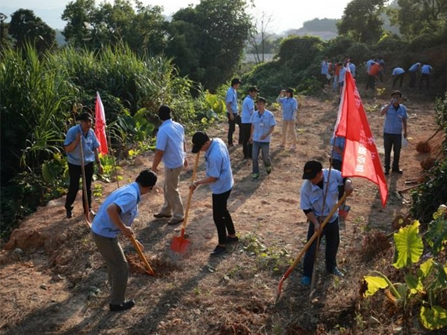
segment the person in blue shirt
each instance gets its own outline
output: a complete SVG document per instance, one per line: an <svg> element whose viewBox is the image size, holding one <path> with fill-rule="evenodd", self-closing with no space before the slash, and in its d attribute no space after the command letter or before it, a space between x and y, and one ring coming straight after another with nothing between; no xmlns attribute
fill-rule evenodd
<svg viewBox="0 0 447 335"><path fill-rule="evenodd" d="M409 68L408 73L410 74L410 78L409 87L411 88L415 88L417 78L417 74L421 66L421 64L422 63L418 62L414 64Z"/></svg>
<svg viewBox="0 0 447 335"><path fill-rule="evenodd" d="M309 223L307 238L308 242L315 232L319 230L321 235L325 237L326 241L326 250L325 254L326 264L326 271L331 274L341 277L345 276L337 267L336 257L338 250L340 240L339 235L339 225L338 210L330 219L321 232L320 225L332 209L338 202L338 186L344 186L344 191L348 196L354 191L350 179L343 179L340 171L333 169L323 169L321 163L317 161L307 161L304 167L304 172L302 178L304 181L301 188L301 193L300 208L304 211ZM304 285L309 285L311 281L317 245L317 240L315 240L306 252L304 257L303 266L303 276L301 282Z"/></svg>
<svg viewBox="0 0 447 335"><path fill-rule="evenodd" d="M188 163L186 159L186 147L184 127L171 119L171 109L165 105L161 105L158 111L158 116L163 122L158 131L156 143L156 150L152 165L152 171L158 172L158 165L163 160L165 178L163 187L164 203L159 213L154 214L154 218L172 218L167 225L175 225L184 221L184 210L178 187L180 174L184 167L188 168Z"/></svg>
<svg viewBox="0 0 447 335"><path fill-rule="evenodd" d="M251 130L251 119L255 109L254 100L256 96L259 91L256 87L252 87L248 90L248 94L244 100L242 105L241 126L240 124L241 129L241 133L244 159L252 159L252 144L249 142Z"/></svg>
<svg viewBox="0 0 447 335"><path fill-rule="evenodd" d="M269 155L269 151L271 135L274 130L276 123L274 116L271 112L265 109L266 99L262 97L259 97L256 102L257 106L257 110L252 117L252 123L250 141L253 145L253 152L252 156L253 168L252 179L259 179L259 166L258 159L260 151L262 150L262 155L263 161L267 174L270 174L272 170L271 160Z"/></svg>
<svg viewBox="0 0 447 335"><path fill-rule="evenodd" d="M118 234L122 234L127 237L131 237L134 234L131 226L138 213L138 206L142 196L149 193L155 185L157 180L157 174L147 169L140 172L135 181L116 190L105 199L92 223L91 231L91 235L99 251L106 262L108 274L108 281L111 288L110 303L109 305L110 311L123 311L132 308L136 303L132 300L125 300L129 270L129 266L123 251L118 241ZM140 248L144 249L140 243Z"/></svg>
<svg viewBox="0 0 447 335"><path fill-rule="evenodd" d="M67 219L72 217L73 205L79 189L79 183L82 173L82 169L80 145L82 143L84 158L85 180L87 192L88 204L89 208L85 208L85 201L82 201L84 209L84 213L94 213L91 207L92 200L91 195L91 186L94 169L94 162L98 164L99 173L104 172L100 161L98 152L99 144L94 132L91 128L93 119L91 114L87 112L83 112L78 118L80 124L73 126L68 130L64 144L64 149L67 154L68 167L70 182L65 204L66 214Z"/></svg>
<svg viewBox="0 0 447 335"><path fill-rule="evenodd" d="M324 89L326 83L328 82L328 77L327 79L328 74L329 66L327 57L325 57L321 64L320 76L321 78L321 88Z"/></svg>
<svg viewBox="0 0 447 335"><path fill-rule="evenodd" d="M234 78L231 82L231 86L228 90L226 94L225 102L227 109L227 114L229 127L228 132L228 147L234 147L233 140L233 134L235 130L235 125L238 124L239 126L239 144L241 144L241 130L240 125L241 121L238 112L237 91L241 84L240 80L238 78Z"/></svg>
<svg viewBox="0 0 447 335"><path fill-rule="evenodd" d="M218 138L212 138L211 140L205 132L196 132L193 136L192 140L193 146L192 152L197 153L200 151L205 152L206 170L206 177L195 181L189 186L193 193L199 185L209 184L212 192L212 199L213 219L217 229L218 235L218 244L210 255L216 256L227 251L226 243L233 243L238 241L233 221L227 207L227 203L234 184L229 153L227 148L222 140Z"/></svg>
<svg viewBox="0 0 447 335"><path fill-rule="evenodd" d="M426 86L428 90L430 87L430 79L431 73L433 69L429 64L424 63L421 68L421 76L420 80L419 89L423 88L422 87L423 82L426 82Z"/></svg>
<svg viewBox="0 0 447 335"><path fill-rule="evenodd" d="M402 136L407 139L407 111L405 106L400 103L403 94L397 90L392 93L390 102L382 108L381 115L385 115L384 130L384 139L385 161L385 175L389 175L391 158L391 150L394 151L392 168L392 172L401 174L403 172L399 167L400 153L402 145Z"/></svg>
<svg viewBox="0 0 447 335"><path fill-rule="evenodd" d="M404 76L405 78L405 73L406 73L404 69L400 67L395 67L392 72L393 82L392 87L394 88L398 80L400 80L400 84L399 87L402 87Z"/></svg>
<svg viewBox="0 0 447 335"><path fill-rule="evenodd" d="M339 171L341 171L342 165L342 159L346 141L345 137L335 136L335 135L331 138L330 143L331 147L332 145L331 156L331 166Z"/></svg>
<svg viewBox="0 0 447 335"><path fill-rule="evenodd" d="M291 88L281 91L276 101L281 104L283 113L282 120L282 141L280 147L286 147L286 142L287 132L289 132L289 135L292 139L292 146L290 147L291 151L296 149L296 132L295 127L296 117L298 106L298 102L293 96L294 90Z"/></svg>

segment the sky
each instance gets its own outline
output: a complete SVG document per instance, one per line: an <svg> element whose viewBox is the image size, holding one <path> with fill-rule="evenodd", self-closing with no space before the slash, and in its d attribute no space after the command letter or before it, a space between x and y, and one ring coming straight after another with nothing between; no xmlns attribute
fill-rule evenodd
<svg viewBox="0 0 447 335"><path fill-rule="evenodd" d="M254 0L255 8L249 9L249 13L259 22L262 17L271 19L266 31L279 34L290 29L297 29L301 28L304 22L317 18L331 18L340 19L346 6L352 0L262 0ZM43 21L53 28L63 29L65 23L60 18L65 7L71 0L16 0L12 1L4 0L0 0L0 12L9 16L16 10L21 8L33 10L36 16L40 17ZM170 16L178 10L186 7L190 4L197 5L201 0L139 0L145 5L154 5L163 6L165 16ZM98 5L103 0L95 0ZM5 22L10 22L8 18Z"/></svg>

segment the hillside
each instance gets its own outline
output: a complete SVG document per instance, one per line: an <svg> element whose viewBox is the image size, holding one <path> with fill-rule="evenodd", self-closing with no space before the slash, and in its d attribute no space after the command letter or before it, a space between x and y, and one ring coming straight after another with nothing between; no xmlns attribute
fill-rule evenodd
<svg viewBox="0 0 447 335"><path fill-rule="evenodd" d="M79 195L73 219L66 219L62 198L52 201L22 222L0 254L0 294L3 298L0 335L63 335L93 334L97 335L150 334L165 335L228 334L401 334L411 328L411 334L429 334L420 325L415 315L407 321L381 295L364 302L359 295L360 280L369 270L376 269L393 274L392 259L393 249L386 241L382 246L364 240L373 231L392 233L392 220L398 215L407 216L409 207L408 181L418 179L422 172L419 162L431 154L418 154L415 149L418 142L427 140L435 131L433 102L425 100L424 95L411 92L406 103L409 113L409 146L401 155L403 174L388 177L389 201L386 208L381 207L377 186L365 180L354 179L355 192L348 202L352 209L341 230L341 243L338 256L339 266L347 275L341 281L324 273L324 252L320 253L316 291L309 299L309 289L300 285L300 265L285 282L280 300L275 304L279 280L305 243L307 227L305 216L299 208L299 193L303 164L310 159L317 159L327 165L330 139L337 112L337 96L326 93L322 98L300 97L297 152L279 149L281 132L280 111L274 111L278 124L271 143L272 175L263 174L257 182L251 179L251 162L243 159L241 146L231 149L235 186L228 202L240 241L222 257L210 258L208 253L216 246L217 236L211 213L211 195L208 187L201 187L194 194L187 231L190 244L186 255L180 259L173 257L169 250L172 238L178 234L178 229L152 217L164 201L161 191L152 193L142 201L134 229L157 276L151 277L141 272L141 265L130 243L121 239L132 266L127 296L136 300L137 305L130 311L116 314L108 312L108 290L105 266L91 239L82 217ZM383 120L379 112L380 105L389 99L389 89L376 99L364 99L365 109L380 152L383 153L382 128ZM132 181L140 170L151 165L153 153L149 152L131 162L121 162L125 182ZM182 174L180 188L185 204L191 173L190 168ZM225 138L227 124L221 124L208 131L213 136ZM96 200L95 207L117 186L113 184L103 184L102 196ZM430 141L433 156L439 152L442 139L441 134ZM201 158L199 176L204 174L204 162ZM193 154L187 154L191 168L194 160ZM164 175L160 174L159 187Z"/></svg>

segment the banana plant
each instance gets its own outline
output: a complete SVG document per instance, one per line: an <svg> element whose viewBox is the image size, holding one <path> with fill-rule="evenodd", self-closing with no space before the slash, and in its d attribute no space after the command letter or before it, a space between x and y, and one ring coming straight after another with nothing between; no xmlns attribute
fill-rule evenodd
<svg viewBox="0 0 447 335"><path fill-rule="evenodd" d="M422 236L419 232L420 223L417 220L411 225L401 228L398 233L394 234L395 250L395 254L393 266L398 269L406 270L408 272L404 276L404 283L392 283L390 279L384 274L378 271L372 271L364 278L367 288L363 294L366 297L372 296L381 290L385 290L386 296L397 306L405 310L410 303L415 303L420 305L420 309L419 318L422 325L426 328L431 330L440 329L447 326L447 310L437 304L437 299L443 291L447 290L447 264L442 264L429 252L424 255L424 245ZM439 232L439 226L443 224L445 228L445 218L447 214L446 206L441 206L435 214L433 215L434 219L429 227ZM438 251L444 249L447 242L447 236L443 235L443 241L436 240L436 244ZM429 230L426 235L431 236L434 234ZM440 225L437 221L442 221ZM419 265L418 269L415 265Z"/></svg>

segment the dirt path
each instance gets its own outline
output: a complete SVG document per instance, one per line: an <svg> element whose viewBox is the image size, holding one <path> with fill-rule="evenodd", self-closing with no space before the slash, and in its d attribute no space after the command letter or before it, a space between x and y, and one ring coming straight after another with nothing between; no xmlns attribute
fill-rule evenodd
<svg viewBox="0 0 447 335"><path fill-rule="evenodd" d="M299 210L299 194L303 164L310 159L317 159L327 165L330 139L337 112L336 98L328 96L328 101L305 97L299 98L298 148L295 152L280 149L280 112L275 112L278 123L271 145L273 172L268 176L261 170L260 180L251 180L251 161L244 160L240 146L231 150L235 186L228 203L241 241L223 257L210 258L209 253L217 243L216 229L212 220L211 195L208 187L201 187L194 194L187 231L191 242L186 255L178 262L169 257L169 246L178 229L167 225L165 220L154 220L153 215L162 204L163 195L154 193L143 200L134 228L139 239L147 247L145 252L158 275L154 278L141 273L134 267L128 284L128 297L136 299L137 304L130 312L114 314L108 311L106 271L82 221L80 202L76 207L73 220L64 219L63 199L55 200L25 220L16 234L17 244L9 251L2 250L0 256L0 294L3 298L0 331L1 335L44 334L158 334L162 335L183 334L390 334L401 326L398 319L390 319L385 306L381 309L379 300L372 302L371 310L366 310L358 301L359 281L370 269L389 266L392 250L385 250L381 255L387 262L377 257L367 263L362 254L362 241L365 234L374 228L390 233L392 219L399 214L406 216L409 208L409 193L404 193L404 198L397 192L407 187L404 181L417 178L421 174L420 161L425 157L415 152L415 144L432 136L436 127L431 103L408 101L410 146L402 154L401 161L404 172L402 176L391 175L388 179L389 201L385 210L381 206L377 186L365 180L354 179L355 193L347 202L352 208L341 232L341 244L338 256L340 268L348 274L340 281L324 275L324 261L319 262L317 291L312 300L308 298L308 289L299 285L300 271L299 266L284 285L284 291L278 304L274 303L279 279L305 243L307 227L304 214ZM383 119L378 111L382 101L363 102L380 152L383 152L382 129ZM128 165L123 170L125 182L132 181L144 165ZM182 175L180 188L186 203L191 170ZM225 138L226 124L209 131L213 136ZM130 243L122 241L131 259L137 259ZM145 167L149 167L153 155L149 153L142 158ZM104 196L115 188L116 184L103 185ZM414 334L424 334L415 320ZM199 176L204 175L203 159L199 167ZM195 159L189 154L190 167ZM159 185L163 182L161 173Z"/></svg>

